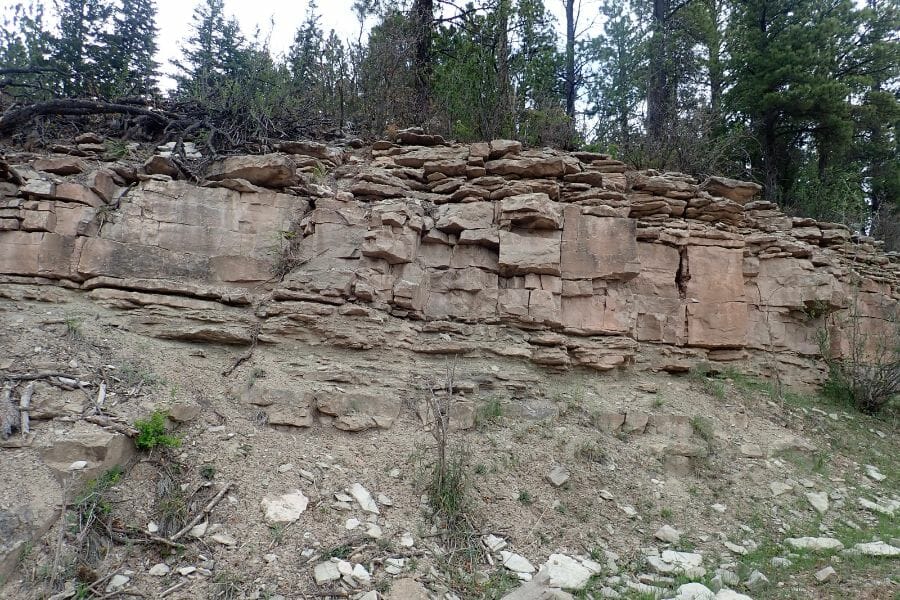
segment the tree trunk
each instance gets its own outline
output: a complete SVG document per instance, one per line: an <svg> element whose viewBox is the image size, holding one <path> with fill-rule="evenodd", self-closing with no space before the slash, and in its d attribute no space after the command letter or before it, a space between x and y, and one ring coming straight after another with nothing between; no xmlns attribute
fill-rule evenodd
<svg viewBox="0 0 900 600"><path fill-rule="evenodd" d="M763 117L761 137L762 145L762 157L764 176L764 192L766 200L773 202L778 202L780 198L779 182L777 161L776 130L777 119L775 113L770 111Z"/></svg>
<svg viewBox="0 0 900 600"><path fill-rule="evenodd" d="M422 126L429 115L431 68L431 44L434 22L434 0L414 0L411 11L411 17L414 39L414 74L415 106L416 116Z"/></svg>
<svg viewBox="0 0 900 600"><path fill-rule="evenodd" d="M574 8L575 0L564 0L566 16L566 39L565 62L565 84L566 106L566 113L574 127L575 112L576 88L575 53L575 25Z"/></svg>
<svg viewBox="0 0 900 600"><path fill-rule="evenodd" d="M510 137L514 136L513 107L511 95L511 85L509 73L509 62L510 54L508 29L509 31L510 0L500 0L498 11L498 42L497 53L498 117L495 121L496 125L495 132L502 137Z"/></svg>
<svg viewBox="0 0 900 600"><path fill-rule="evenodd" d="M649 47L649 74L648 83L646 128L651 148L657 153L667 147L667 132L671 125L670 120L673 110L673 75L671 71L672 62L669 55L669 22L670 0L653 0L652 31Z"/></svg>

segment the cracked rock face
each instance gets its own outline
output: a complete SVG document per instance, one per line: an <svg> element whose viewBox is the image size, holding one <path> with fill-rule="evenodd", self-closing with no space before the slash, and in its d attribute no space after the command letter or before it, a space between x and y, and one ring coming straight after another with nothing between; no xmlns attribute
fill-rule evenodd
<svg viewBox="0 0 900 600"><path fill-rule="evenodd" d="M854 297L862 331L877 335L881 320L897 308L898 259L841 226L783 215L774 204L756 199L759 185L716 177L700 182L684 174L637 171L602 154L525 150L514 140L456 146L411 130L396 144L380 142L356 156L315 142L285 142L280 153L229 157L211 165L203 187L171 179L179 175L147 164L143 173L120 163L109 166L63 156L42 158L30 164L2 164L0 219L0 278L62 284L87 290L97 302L133 311L132 328L163 338L236 344L302 338L312 332L346 348L411 347L420 352L449 354L470 350L463 343L380 335L381 324L396 319L411 333L415 323L453 322L560 334L551 344L532 339L521 345L492 349L559 370L582 366L602 371L630 366L645 344L673 349L653 359L653 367L678 373L704 360L744 361L774 352L789 383L814 384L822 377L817 334L828 314L842 315ZM318 411L334 416L334 426L353 431L389 425L396 408L377 399L315 398ZM308 413L290 413L274 408L270 417L287 427L308 427ZM849 332L835 325L830 332L834 354L850 351ZM328 184L307 181L305 172L319 164L337 169ZM859 293L850 294L849 264L860 276ZM270 301L259 311L249 308L264 297ZM352 404L372 407L358 412Z"/></svg>

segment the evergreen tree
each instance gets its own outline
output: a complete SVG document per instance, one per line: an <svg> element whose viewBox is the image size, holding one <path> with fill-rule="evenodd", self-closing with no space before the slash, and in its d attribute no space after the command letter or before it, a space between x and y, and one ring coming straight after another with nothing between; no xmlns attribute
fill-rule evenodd
<svg viewBox="0 0 900 600"><path fill-rule="evenodd" d="M53 49L53 38L45 28L43 7L41 3L32 2L28 4L19 3L9 8L4 16L0 33L0 64L5 69L18 71L15 76L11 73L0 84L0 102L6 96L19 101L30 101L48 99L58 92L59 75L51 61Z"/></svg>
<svg viewBox="0 0 900 600"><path fill-rule="evenodd" d="M198 99L206 99L221 89L227 79L236 74L247 57L245 53L245 41L234 18L225 16L223 0L204 0L194 11L190 35L182 49L184 60L174 62L181 72L175 77L178 84L178 93L183 96L192 96Z"/></svg>
<svg viewBox="0 0 900 600"><path fill-rule="evenodd" d="M109 48L108 63L108 71L105 75L108 85L107 95L112 97L153 95L156 91L157 64L154 59L157 49L156 7L154 0L120 0L113 13L113 27L111 33L107 34L107 43Z"/></svg>
<svg viewBox="0 0 900 600"><path fill-rule="evenodd" d="M101 95L104 90L101 82L104 72L108 67L109 40L106 34L110 25L113 7L109 0L55 0L55 6L60 19L59 35L54 41L53 59L58 68L67 72L67 76L62 80L62 94L69 97Z"/></svg>

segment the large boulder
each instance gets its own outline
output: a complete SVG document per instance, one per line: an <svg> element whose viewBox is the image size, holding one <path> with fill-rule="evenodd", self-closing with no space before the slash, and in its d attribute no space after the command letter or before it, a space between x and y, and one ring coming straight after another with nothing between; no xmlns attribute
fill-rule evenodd
<svg viewBox="0 0 900 600"><path fill-rule="evenodd" d="M271 188L280 188L292 185L297 182L296 165L292 159L282 154L272 153L274 154L234 156L218 161L211 166L206 178L215 181L225 179L243 179L253 184Z"/></svg>

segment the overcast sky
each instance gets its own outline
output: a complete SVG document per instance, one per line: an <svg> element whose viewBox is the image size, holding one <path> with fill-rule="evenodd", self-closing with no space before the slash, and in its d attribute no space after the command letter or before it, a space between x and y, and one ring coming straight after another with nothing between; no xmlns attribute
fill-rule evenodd
<svg viewBox="0 0 900 600"><path fill-rule="evenodd" d="M259 28L264 34L270 34L270 50L277 56L286 53L292 42L294 33L303 20L309 0L224 0L226 13L235 16L248 38ZM181 44L188 34L194 10L199 0L156 0L158 12L157 19L159 52L157 58L164 72L171 71L170 61L180 55ZM353 0L318 0L318 11L321 16L320 23L326 34L333 28L343 40L356 40L359 33L359 25L352 11ZM557 17L557 30L564 14L562 0L545 0L547 8ZM588 24L596 11L595 0L584 0L584 14L581 20L582 26ZM0 10L4 11L15 4L20 0L0 0ZM48 13L52 13L53 0L44 0L43 4L48 8ZM171 82L164 81L163 85L167 87Z"/></svg>

